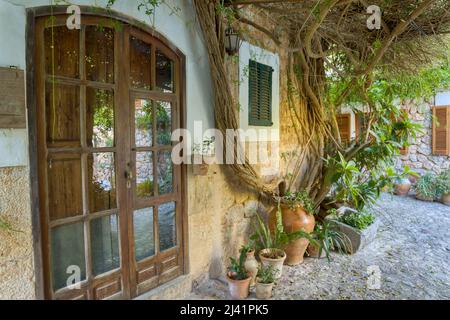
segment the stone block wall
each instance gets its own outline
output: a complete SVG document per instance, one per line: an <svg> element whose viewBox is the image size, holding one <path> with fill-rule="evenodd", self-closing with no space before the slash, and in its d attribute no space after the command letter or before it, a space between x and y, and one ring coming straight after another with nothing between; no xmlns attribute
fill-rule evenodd
<svg viewBox="0 0 450 320"><path fill-rule="evenodd" d="M407 154L397 157L396 162L396 166L399 170L404 166L409 166L414 171L422 175L427 172L433 172L437 174L445 170L450 168L450 156L437 156L432 154L432 120L433 122L432 112L433 102L424 100L420 101L408 100L403 103L402 108L406 110L410 118L414 122L423 126L423 133L419 134L415 141L411 141L411 145L408 149Z"/></svg>
<svg viewBox="0 0 450 320"><path fill-rule="evenodd" d="M29 194L29 171L24 167L9 167L7 168L0 168L0 221L11 226L7 229L0 227L0 300L7 299L35 299L35 277L33 261L33 246L31 220Z"/></svg>

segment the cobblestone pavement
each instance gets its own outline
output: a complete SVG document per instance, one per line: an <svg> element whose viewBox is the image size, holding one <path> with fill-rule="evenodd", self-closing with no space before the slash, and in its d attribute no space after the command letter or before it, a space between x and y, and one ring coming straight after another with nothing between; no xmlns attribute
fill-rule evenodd
<svg viewBox="0 0 450 320"><path fill-rule="evenodd" d="M418 201L411 197L405 198L384 194L374 209L381 220L376 240L352 256L333 254L331 261L307 258L303 264L295 267L285 266L282 277L274 290L274 299L406 299L450 299L450 207L442 204ZM228 299L227 286L222 280L208 280L197 287L189 299ZM372 266L378 266L381 273L380 289L368 289L368 268ZM249 299L255 298L253 292Z"/></svg>

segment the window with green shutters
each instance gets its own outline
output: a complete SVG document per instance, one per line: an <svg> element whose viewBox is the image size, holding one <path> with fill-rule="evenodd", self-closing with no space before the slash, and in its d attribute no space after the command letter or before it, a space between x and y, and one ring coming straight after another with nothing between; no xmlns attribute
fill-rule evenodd
<svg viewBox="0 0 450 320"><path fill-rule="evenodd" d="M273 68L270 66L256 62L250 59L249 64L249 125L258 126L272 126L272 80Z"/></svg>

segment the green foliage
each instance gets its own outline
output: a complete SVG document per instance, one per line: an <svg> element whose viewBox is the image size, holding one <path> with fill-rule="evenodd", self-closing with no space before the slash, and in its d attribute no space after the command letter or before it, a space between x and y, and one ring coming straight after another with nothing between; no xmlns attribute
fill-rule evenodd
<svg viewBox="0 0 450 320"><path fill-rule="evenodd" d="M436 181L436 185L438 196L442 196L444 194L450 194L450 169L446 169L448 170L442 172L437 178Z"/></svg>
<svg viewBox="0 0 450 320"><path fill-rule="evenodd" d="M231 274L231 277L235 280L243 280L248 278L249 276L247 271L245 268L246 254L247 256L248 248L246 247L242 247L240 251L239 259L236 259L232 257L230 257L230 264L229 269L228 269Z"/></svg>
<svg viewBox="0 0 450 320"><path fill-rule="evenodd" d="M352 245L350 240L347 235L339 231L334 229L330 223L326 221L322 222L318 222L315 227L313 234L314 240L315 238L318 244L319 254L319 258L324 251L329 262L331 261L330 254L331 250L336 250L342 253L352 252Z"/></svg>
<svg viewBox="0 0 450 320"><path fill-rule="evenodd" d="M415 190L417 194L423 197L433 199L437 197L438 191L437 182L437 178L435 174L430 173L426 173L420 177L414 187Z"/></svg>
<svg viewBox="0 0 450 320"><path fill-rule="evenodd" d="M154 185L152 180L148 179L146 179L146 180L142 182L137 184L136 188L137 190L136 191L140 198L141 197L148 197L148 196L153 194L154 190Z"/></svg>
<svg viewBox="0 0 450 320"><path fill-rule="evenodd" d="M259 251L260 250L267 249L282 250L284 246L295 240L302 238L306 238L313 243L316 243L312 236L306 232L302 230L290 233L286 233L283 226L282 221L282 217L281 208L279 202L278 209L276 215L276 223L274 231L272 232L267 224L263 220L258 213L256 216L256 220L253 225L254 233L250 236L251 241L255 244L255 248Z"/></svg>
<svg viewBox="0 0 450 320"><path fill-rule="evenodd" d="M306 191L300 191L298 192L289 192L282 198L283 202L287 203L288 204L290 208L294 208L298 206L300 206L307 211L308 214L313 214L314 212L314 203L311 199Z"/></svg>
<svg viewBox="0 0 450 320"><path fill-rule="evenodd" d="M396 99L418 99L429 98L436 94L437 90L445 89L450 87L450 59L448 58L436 65L425 67L414 74L408 73L390 73L385 70L379 70L372 74L373 80L367 89L364 88L366 83L362 77L357 81L355 86L351 90L349 95L343 103L350 105L370 105L379 106L383 104L393 105ZM329 78L329 85L326 100L333 105L337 102L338 98L346 88L347 82L332 73ZM340 64L345 58L340 59L337 55L334 59L335 63Z"/></svg>
<svg viewBox="0 0 450 320"><path fill-rule="evenodd" d="M2 218L0 216L0 230L10 231L15 232L22 233L22 231L14 229L12 225L8 222Z"/></svg>
<svg viewBox="0 0 450 320"><path fill-rule="evenodd" d="M275 282L275 278L277 271L273 266L273 265L268 264L270 265L264 266L261 265L258 269L257 278L257 282L263 284L271 284Z"/></svg>
<svg viewBox="0 0 450 320"><path fill-rule="evenodd" d="M350 212L352 213L347 213L342 216L338 218L339 221L350 226L360 230L363 230L370 226L375 220L375 219L374 215L370 213L356 212Z"/></svg>
<svg viewBox="0 0 450 320"><path fill-rule="evenodd" d="M359 210L371 205L377 200L383 188L392 186L398 176L394 168L394 159L399 153L399 149L409 145L409 138L415 138L421 130L420 126L401 114L400 109L387 107L378 111L377 118L370 131L371 138L367 141L353 141L354 146L357 151L347 159L339 152L334 156L328 156L325 160L325 165L328 169L325 183L332 186L336 202L343 202ZM413 174L407 166L404 174ZM392 118L399 119L393 122Z"/></svg>

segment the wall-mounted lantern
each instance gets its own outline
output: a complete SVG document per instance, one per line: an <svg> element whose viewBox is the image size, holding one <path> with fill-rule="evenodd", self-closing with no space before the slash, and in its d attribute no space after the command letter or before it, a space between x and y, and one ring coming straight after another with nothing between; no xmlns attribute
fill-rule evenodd
<svg viewBox="0 0 450 320"><path fill-rule="evenodd" d="M241 40L238 33L232 27L228 27L225 32L225 48L227 53L232 56L238 54L241 44Z"/></svg>

